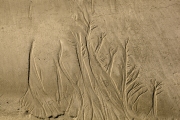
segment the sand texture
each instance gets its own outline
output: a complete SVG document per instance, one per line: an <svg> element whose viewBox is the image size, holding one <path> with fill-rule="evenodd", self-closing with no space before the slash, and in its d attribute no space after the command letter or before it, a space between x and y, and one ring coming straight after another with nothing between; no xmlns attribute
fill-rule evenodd
<svg viewBox="0 0 180 120"><path fill-rule="evenodd" d="M0 120L180 120L180 0L0 0Z"/></svg>

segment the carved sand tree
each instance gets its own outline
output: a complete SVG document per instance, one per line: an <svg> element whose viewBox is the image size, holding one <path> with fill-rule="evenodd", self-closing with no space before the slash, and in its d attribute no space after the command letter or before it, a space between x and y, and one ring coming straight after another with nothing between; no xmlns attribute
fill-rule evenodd
<svg viewBox="0 0 180 120"><path fill-rule="evenodd" d="M78 63L81 69L81 71L83 82L83 86L85 86L84 93L86 93L88 97L84 98L87 103L82 107L83 111L85 111L89 113L90 114L84 118L87 119L122 119L124 115L123 114L122 108L123 106L122 101L117 90L114 86L115 85L111 82L111 78L101 67L101 66L96 57L93 49L91 44L90 37L92 32L96 27L97 26L93 26L92 21L87 11L87 9L83 9L79 8L79 12L77 22L78 25L76 26L74 31L72 31L73 38L71 39L75 39L75 45L77 53L77 56L79 63Z"/></svg>
<svg viewBox="0 0 180 120"><path fill-rule="evenodd" d="M134 63L134 62L129 53L128 48L128 40L124 45L120 43L119 47L111 48L109 50L109 58L110 58L108 63L105 68L102 64L102 62L98 60L98 53L100 50L102 46L103 41L107 34L103 33L98 38L96 47L93 46L90 38L91 34L98 26L93 21L90 13L88 13L86 8L85 7L82 11L82 7L79 7L79 15L77 19L77 24L79 25L75 27L77 31L77 27L81 32L76 33L72 31L73 36L76 40L76 45L75 43L77 50L77 54L82 56L78 56L80 67L84 62L85 69L87 69L87 73L89 76L92 89L96 95L99 91L103 93L102 98L106 96L107 97L108 95L107 103L109 100L112 104L110 105L115 107L113 108L119 110L118 108L121 107L121 108L120 112L122 109L125 115L128 119L138 118L134 111L138 110L136 104L140 97L146 92L147 92L147 89L143 89L144 87L141 83L137 82L137 78L139 73L139 70ZM115 82L111 76L112 68L114 59L116 59L114 57L118 50L121 50L122 54L121 59L120 71L121 71L119 78L121 82L120 88L117 87L117 83ZM98 104L102 104L101 100ZM85 81L88 78L84 78ZM97 89L96 87L96 83L98 87ZM84 69L83 66L82 69ZM99 97L99 95L96 96Z"/></svg>
<svg viewBox="0 0 180 120"><path fill-rule="evenodd" d="M126 41L126 42L122 50L123 50L122 63L123 63L121 67L119 68L124 71L121 78L122 78L122 93L123 103L125 111L125 113L129 119L133 119L134 118L138 119L138 117L135 113L136 110L137 112L137 102L142 95L146 92L147 92L147 89L144 89L144 88L143 84L137 81L137 78L139 74L139 70L135 64L129 53L128 46L128 41Z"/></svg>
<svg viewBox="0 0 180 120"><path fill-rule="evenodd" d="M161 94L163 92L162 87L163 83L158 81L155 79L151 79L152 92L151 90L152 94L152 105L150 110L148 114L148 116L151 112L152 116L153 117L155 118L153 119L157 119L158 115L157 117L157 113L158 103L157 102L159 94Z"/></svg>
<svg viewBox="0 0 180 120"><path fill-rule="evenodd" d="M121 50L122 55L120 61L121 59L121 65L119 65L120 72L119 79L120 85L112 78L111 79L112 82L119 93L120 97L122 101L123 105L122 109L124 110L124 113L128 119L135 119L133 118L139 119L136 113L137 111L137 103L139 99L143 94L147 92L147 90L143 84L137 81L137 78L139 74L139 70L135 64L129 53L128 46L128 41L126 41L124 45L120 43L118 44L120 44L118 48L110 49L109 52L110 59L108 64L105 68L106 73L110 76L111 76L112 68L112 61L114 61L114 57L118 49ZM102 40L99 41L101 41L100 44L97 45L95 51L95 55L98 56L98 53L97 48L99 48L101 46ZM104 64L100 62L102 61L97 61L101 64L102 70L103 68ZM119 85L120 87L118 88Z"/></svg>
<svg viewBox="0 0 180 120"><path fill-rule="evenodd" d="M75 50L77 60L78 68L74 68L80 73L77 78L72 77L69 73L63 62L62 57L64 53L64 49L61 41L60 40L59 53L57 54L57 58L51 58L53 59L56 71L56 88L51 89L56 89L56 93L55 97L50 96L47 91L43 84L43 78L41 72L36 62L36 58L33 53L33 48L34 44L32 44L29 56L28 90L22 98L21 101L21 105L31 114L39 118L48 118L52 117L56 118L62 115L66 115L72 118L76 118L79 120L115 120L128 119L130 120L138 117L136 113L137 109L137 103L140 97L147 91L142 84L137 81L139 70L136 66L133 59L129 53L128 46L128 41L123 44L119 42L117 46L114 49L113 47L109 48L107 46L108 51L109 61L104 65L103 61L99 59L100 52L103 45L106 33L102 33L98 38L95 46L92 44L91 37L94 30L98 28L94 21L90 12L88 12L87 6L83 5L77 4L78 8L75 24L71 29L68 40L69 42ZM111 75L112 74L114 61L117 60L115 57L118 53L119 50L122 55L118 59L122 63L118 66L119 68L119 72L118 81L113 79Z"/></svg>
<svg viewBox="0 0 180 120"><path fill-rule="evenodd" d="M33 49L34 51L34 41L33 41L30 48L29 59L28 79L28 89L25 94L21 99L20 101L21 105L26 111L27 112L39 118L48 118L53 116L54 117L58 117L56 116L64 114L62 110L61 112L58 103L50 98L47 94L45 89L44 88L44 87L41 74L41 70L38 70L38 67L36 63L36 59L34 56Z"/></svg>

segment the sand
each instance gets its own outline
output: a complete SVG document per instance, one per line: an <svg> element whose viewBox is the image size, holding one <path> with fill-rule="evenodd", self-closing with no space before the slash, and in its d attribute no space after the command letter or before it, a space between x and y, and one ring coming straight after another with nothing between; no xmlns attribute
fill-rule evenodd
<svg viewBox="0 0 180 120"><path fill-rule="evenodd" d="M117 0L30 0L26 1L22 0L0 0L0 120L37 120L41 119L48 120L129 120L176 120L180 119L180 86L180 37L180 1L178 0Z"/></svg>

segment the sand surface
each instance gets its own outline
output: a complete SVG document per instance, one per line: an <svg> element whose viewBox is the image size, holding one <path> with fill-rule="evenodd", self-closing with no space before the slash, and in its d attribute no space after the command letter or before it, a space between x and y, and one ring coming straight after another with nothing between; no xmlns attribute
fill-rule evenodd
<svg viewBox="0 0 180 120"><path fill-rule="evenodd" d="M180 0L0 0L0 120L38 120L42 119L47 120L132 120L180 120L180 27Z"/></svg>

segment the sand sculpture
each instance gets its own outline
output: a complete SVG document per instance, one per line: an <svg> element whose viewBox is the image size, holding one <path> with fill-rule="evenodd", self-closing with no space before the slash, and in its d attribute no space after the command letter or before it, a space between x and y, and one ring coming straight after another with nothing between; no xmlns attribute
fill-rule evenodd
<svg viewBox="0 0 180 120"><path fill-rule="evenodd" d="M7 13L1 12L0 15L1 19L0 23L1 27L1 43L0 48L1 52L0 59L1 74L0 81L1 86L0 99L0 119L5 120L37 120L41 119L48 120L114 120L149 120L180 119L179 113L180 109L179 104L179 64L180 56L179 31L180 20L179 1L149 1L97 0L56 0L52 1L48 0L43 1L39 0L23 1L18 2L1 0L1 10L7 10ZM14 3L17 7L13 6Z"/></svg>

